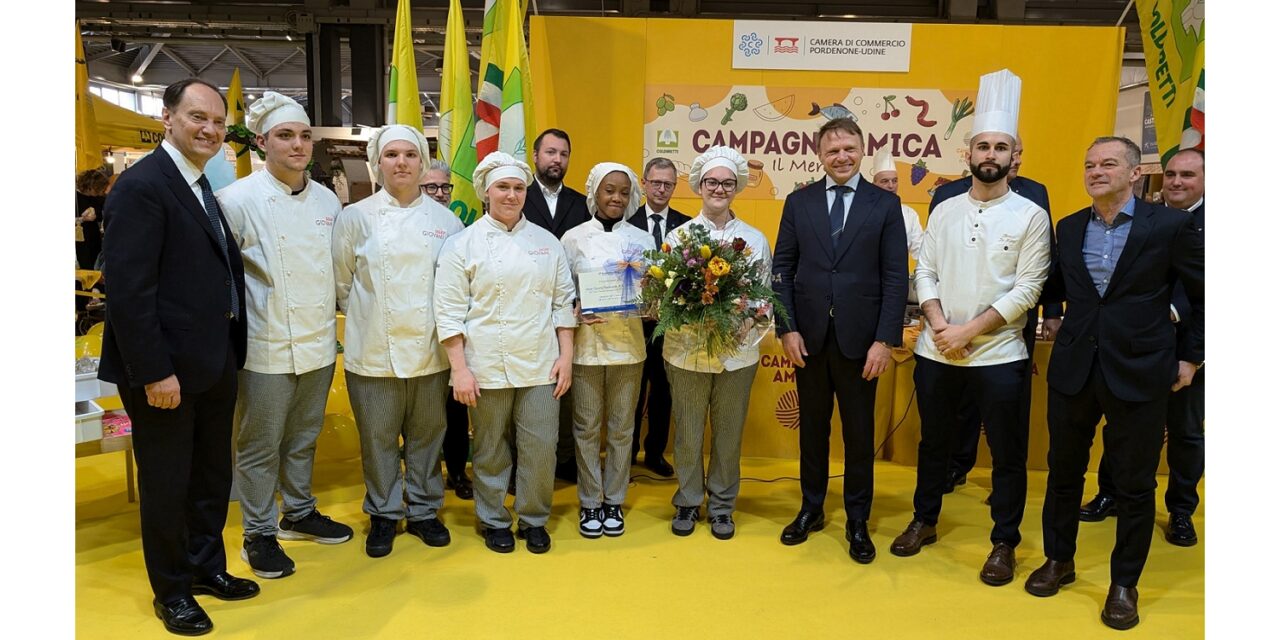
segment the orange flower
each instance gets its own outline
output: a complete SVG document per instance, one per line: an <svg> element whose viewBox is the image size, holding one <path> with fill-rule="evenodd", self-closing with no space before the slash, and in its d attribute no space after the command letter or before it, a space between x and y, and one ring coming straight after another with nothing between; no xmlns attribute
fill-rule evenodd
<svg viewBox="0 0 1280 640"><path fill-rule="evenodd" d="M728 274L730 270L730 264L718 256L711 259L708 265L711 272L718 277L723 276Z"/></svg>
<svg viewBox="0 0 1280 640"><path fill-rule="evenodd" d="M715 301L714 293L708 290L704 290L701 296L701 300L702 304L707 305L713 304Z"/></svg>
<svg viewBox="0 0 1280 640"><path fill-rule="evenodd" d="M661 251L664 253L670 253L671 248L669 244L665 242L663 242L661 246Z"/></svg>

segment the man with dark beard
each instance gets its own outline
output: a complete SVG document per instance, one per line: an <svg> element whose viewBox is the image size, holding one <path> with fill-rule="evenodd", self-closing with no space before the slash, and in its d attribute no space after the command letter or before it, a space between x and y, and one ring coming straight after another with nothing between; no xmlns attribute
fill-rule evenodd
<svg viewBox="0 0 1280 640"><path fill-rule="evenodd" d="M915 275L917 294L926 318L925 329L917 343L914 378L918 392L921 427L913 519L889 549L894 555L909 556L937 540L936 527L946 486L948 458L959 437L955 416L965 394L973 399L985 421L993 458L991 512L994 523L990 539L994 546L978 577L987 585L1000 586L1012 581L1026 494L1027 421L1020 419L1022 387L1029 367L1029 354L1021 333L1028 310L1036 303L1050 268L1050 221L1039 206L1010 190L1006 178L1012 162L1022 81L1006 69L981 78L976 115L969 150L974 183L966 196L949 199L934 210L922 243Z"/></svg>

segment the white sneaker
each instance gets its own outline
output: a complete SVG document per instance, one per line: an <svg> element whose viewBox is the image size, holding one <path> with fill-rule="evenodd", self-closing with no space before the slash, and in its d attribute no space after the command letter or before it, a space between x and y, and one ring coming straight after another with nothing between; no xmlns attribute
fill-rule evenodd
<svg viewBox="0 0 1280 640"><path fill-rule="evenodd" d="M604 504L602 509L603 513L603 528L604 534L613 537L619 536L623 534L625 529L625 525L621 509L621 505L616 505Z"/></svg>
<svg viewBox="0 0 1280 640"><path fill-rule="evenodd" d="M602 521L600 508L580 508L579 531L582 536L588 538L599 538L605 531L605 526Z"/></svg>

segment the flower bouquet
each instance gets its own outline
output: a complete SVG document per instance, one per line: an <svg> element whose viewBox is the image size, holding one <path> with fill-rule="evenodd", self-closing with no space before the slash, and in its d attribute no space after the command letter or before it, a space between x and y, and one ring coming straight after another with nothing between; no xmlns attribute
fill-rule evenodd
<svg viewBox="0 0 1280 640"><path fill-rule="evenodd" d="M655 338L673 330L689 328L700 344L690 344L689 348L704 348L711 357L731 356L741 349L756 345L772 327L774 313L785 313L770 285L770 274L766 272L763 263L752 257L753 251L741 237L729 242L712 240L707 229L696 224L676 231L677 245L662 244L661 249L648 251L644 254L651 264L641 281L639 305L646 315L656 318Z"/></svg>

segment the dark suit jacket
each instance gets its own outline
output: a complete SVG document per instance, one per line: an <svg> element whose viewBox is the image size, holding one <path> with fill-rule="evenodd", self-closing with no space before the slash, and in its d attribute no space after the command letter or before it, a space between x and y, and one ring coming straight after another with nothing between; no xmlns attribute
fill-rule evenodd
<svg viewBox="0 0 1280 640"><path fill-rule="evenodd" d="M551 232L558 240L570 229L589 220L591 216L587 207L585 195L563 184L557 199L557 207L553 220L546 200L538 183L534 180L526 191L526 200L523 210L524 215L533 223Z"/></svg>
<svg viewBox="0 0 1280 640"><path fill-rule="evenodd" d="M833 249L830 238L829 210L826 199L826 178L790 194L784 204L773 259L773 287L789 315L789 321L778 318L778 335L798 329L810 352L823 347L830 321L834 316L835 337L841 353L849 359L863 359L874 341L884 341L893 346L901 344L903 316L907 297L907 245L899 197L864 180L857 185L838 245Z"/></svg>
<svg viewBox="0 0 1280 640"><path fill-rule="evenodd" d="M1186 320L1191 312L1191 304L1186 293L1185 288L1179 280L1174 286L1172 302L1181 320ZM1195 226L1203 236L1204 228L1204 203L1190 212L1193 217ZM1176 326L1180 348L1186 340L1190 339L1191 332L1187 330L1187 324L1180 321Z"/></svg>
<svg viewBox="0 0 1280 640"><path fill-rule="evenodd" d="M1059 222L1060 255L1059 268L1045 286L1052 298L1067 301L1067 313L1054 343L1046 382L1057 391L1071 396L1083 390L1096 357L1111 391L1120 399L1133 402L1151 401L1168 395L1177 375L1177 361L1201 362L1204 358L1204 243L1190 213L1137 200L1129 234L1106 293L1100 298L1082 257L1085 230L1093 209L1084 208ZM1179 345L1174 326L1169 319L1169 308L1176 279L1183 283L1191 306L1183 321L1188 337Z"/></svg>
<svg viewBox="0 0 1280 640"><path fill-rule="evenodd" d="M242 319L230 320L230 286L236 286L242 309L246 305L243 263L224 219L223 230L228 242L229 268L206 213L167 152L159 148L122 174L106 200L105 217L108 233L104 235L105 276L110 282L99 374L100 379L137 388L175 374L184 392L201 392L211 387L223 375L228 349L233 349L238 369L245 362L246 326Z"/></svg>
<svg viewBox="0 0 1280 640"><path fill-rule="evenodd" d="M648 218L653 213L648 207L646 203L629 218L629 222L635 226L649 233L651 220ZM667 214L665 229L661 235L665 237L666 233L688 222L692 218L670 207Z"/></svg>

